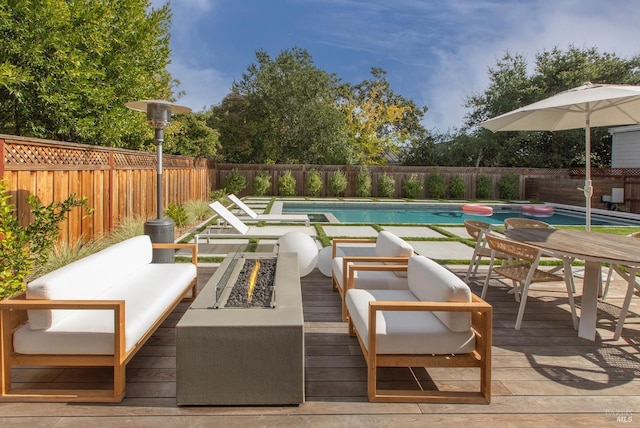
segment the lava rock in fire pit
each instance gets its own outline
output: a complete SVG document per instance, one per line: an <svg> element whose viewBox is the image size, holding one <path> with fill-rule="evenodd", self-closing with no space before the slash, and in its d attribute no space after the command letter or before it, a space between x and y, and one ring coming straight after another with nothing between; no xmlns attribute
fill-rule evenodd
<svg viewBox="0 0 640 428"><path fill-rule="evenodd" d="M225 307L236 307L240 308L255 307L270 307L271 305L275 279L276 259L246 259L242 268L227 300ZM255 265L259 262L260 264L259 269L255 278L255 284L250 294L250 281Z"/></svg>

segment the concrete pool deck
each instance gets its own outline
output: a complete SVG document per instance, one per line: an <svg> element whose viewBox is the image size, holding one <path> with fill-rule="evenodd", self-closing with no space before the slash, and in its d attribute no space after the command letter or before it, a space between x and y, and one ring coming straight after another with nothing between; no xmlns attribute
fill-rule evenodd
<svg viewBox="0 0 640 428"><path fill-rule="evenodd" d="M463 225L457 226L431 227L427 225L380 225L381 229L391 232L411 242L417 253L436 260L469 260L474 251L472 247L459 241L470 238ZM229 237L229 233L223 238L200 239L198 253L202 257L223 257L232 252L244 251L251 241L257 241L258 247L255 251L272 251L277 240L272 237L294 231L300 231L315 237L319 248L323 247L316 237L316 228L297 225L270 223L262 227L254 227L251 238L238 234L238 237ZM375 238L378 234L378 230L372 225L357 225L346 223L319 223L316 225L328 239L339 238ZM268 205L263 198L252 198L245 201L249 206L257 212L264 212ZM265 239L259 238L260 232L264 232ZM239 214L238 210L231 208L232 213Z"/></svg>

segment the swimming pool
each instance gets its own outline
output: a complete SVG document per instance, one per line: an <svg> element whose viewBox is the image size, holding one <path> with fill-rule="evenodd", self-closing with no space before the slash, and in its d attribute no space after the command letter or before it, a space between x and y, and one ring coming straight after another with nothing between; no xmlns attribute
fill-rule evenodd
<svg viewBox="0 0 640 428"><path fill-rule="evenodd" d="M556 209L551 217L542 217L523 214L518 206L510 205L493 205L493 216L482 216L463 213L461 204L431 204L409 203L369 202L291 202L287 201L283 203L282 213L306 213L312 215L317 214L330 213L340 222L352 223L413 224L462 224L465 219L475 219L494 224L502 224L506 218L513 217L535 218L554 225L585 225L585 217L583 213L560 209ZM591 225L631 225L640 226L640 222L617 218L608 218L604 216L593 214Z"/></svg>

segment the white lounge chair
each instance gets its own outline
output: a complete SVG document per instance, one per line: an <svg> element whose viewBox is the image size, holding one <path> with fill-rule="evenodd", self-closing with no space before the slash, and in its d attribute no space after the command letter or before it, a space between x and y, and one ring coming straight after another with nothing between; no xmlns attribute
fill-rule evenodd
<svg viewBox="0 0 640 428"><path fill-rule="evenodd" d="M251 220L260 221L294 222L304 222L306 226L310 226L310 220L307 214L258 214L237 197L233 194L226 195L237 207L248 215Z"/></svg>
<svg viewBox="0 0 640 428"><path fill-rule="evenodd" d="M282 225L277 227L284 230L273 233L273 228L267 227L250 227L241 219L231 212L219 202L215 201L209 205L221 219L234 229L236 233L225 233L218 230L214 232L211 227L202 233L196 234L195 239L196 245L200 239L207 239L208 244L211 238L249 238L276 239L280 238L286 231ZM310 229L309 234L315 231Z"/></svg>

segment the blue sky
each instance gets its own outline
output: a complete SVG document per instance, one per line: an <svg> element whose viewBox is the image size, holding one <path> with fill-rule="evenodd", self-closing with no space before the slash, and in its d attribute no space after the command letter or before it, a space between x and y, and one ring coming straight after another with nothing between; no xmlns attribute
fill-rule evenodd
<svg viewBox="0 0 640 428"><path fill-rule="evenodd" d="M229 92L232 82L241 79L248 66L255 62L255 52L261 48L273 57L295 46L308 50L318 68L336 75L344 81L356 84L370 77L370 67L380 67L388 72L387 77L394 91L428 108L423 123L427 129L443 132L461 126L466 112L464 103L467 96L483 92L488 86L487 70L507 51L525 55L532 65L537 53L557 47L565 50L572 44L579 48L597 47L600 52L612 52L626 59L640 52L640 2L632 0L360 0L172 0L171 59L169 70L181 83L178 89L187 93L177 102L198 111L219 103ZM151 0L154 7L166 4L167 0Z"/></svg>

